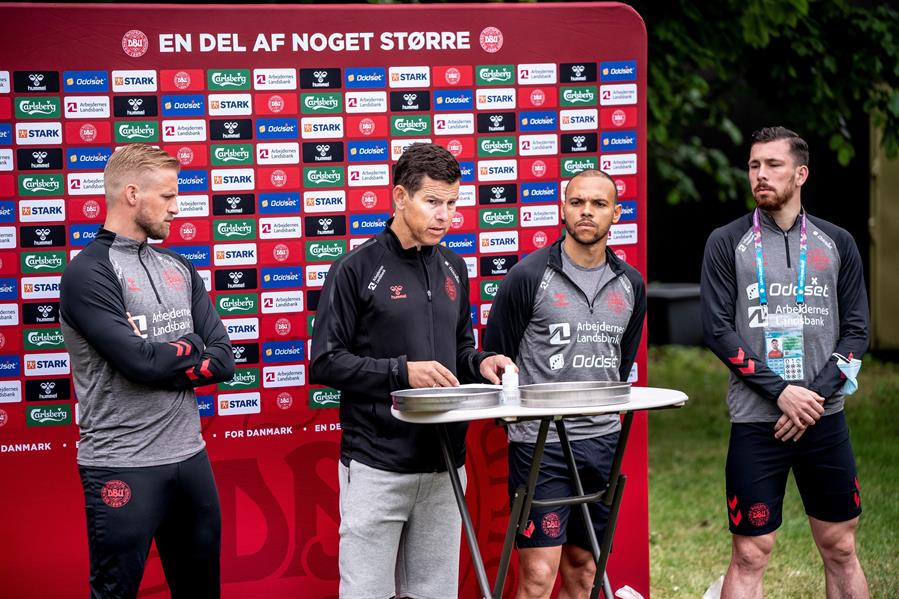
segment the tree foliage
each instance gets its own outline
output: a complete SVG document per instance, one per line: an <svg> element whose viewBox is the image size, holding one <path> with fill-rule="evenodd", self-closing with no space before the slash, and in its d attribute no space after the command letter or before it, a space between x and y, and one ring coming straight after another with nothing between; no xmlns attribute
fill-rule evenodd
<svg viewBox="0 0 899 599"><path fill-rule="evenodd" d="M716 189L721 200L742 198L746 173L733 167L726 155L745 140L732 119L738 104L757 103L759 107L774 108L783 124L796 123L804 135L827 139L840 164L847 165L856 155L856 145L867 141L854 139L847 124L854 117L867 114L883 132L883 146L889 158L899 155L899 12L891 5L864 6L841 0L670 0L666 2L630 2L645 19L649 38L648 143L650 156L649 165L670 203L699 199L698 187Z"/></svg>

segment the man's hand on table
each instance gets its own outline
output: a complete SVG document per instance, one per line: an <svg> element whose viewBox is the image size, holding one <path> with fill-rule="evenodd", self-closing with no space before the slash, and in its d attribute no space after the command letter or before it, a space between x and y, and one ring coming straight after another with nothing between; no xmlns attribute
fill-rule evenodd
<svg viewBox="0 0 899 599"><path fill-rule="evenodd" d="M408 378L410 386L414 388L447 387L452 387L459 386L460 383L453 373L437 361L409 361L407 365Z"/></svg>
<svg viewBox="0 0 899 599"><path fill-rule="evenodd" d="M501 375L506 368L510 366L517 372L517 368L511 359L500 354L487 357L480 363L480 374L492 384L501 384Z"/></svg>

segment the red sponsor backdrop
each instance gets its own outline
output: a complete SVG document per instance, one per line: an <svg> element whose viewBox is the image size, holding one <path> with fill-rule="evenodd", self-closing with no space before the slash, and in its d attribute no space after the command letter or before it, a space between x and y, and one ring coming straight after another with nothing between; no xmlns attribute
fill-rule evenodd
<svg viewBox="0 0 899 599"><path fill-rule="evenodd" d="M646 36L642 21L630 8L612 3L529 6L327 7L0 4L0 234L0 274L8 284L0 304L0 466L4 475L0 499L0 576L5 597L65 597L87 594L87 559L83 504L75 463L77 427L54 419L53 413L75 415L75 397L43 402L34 383L68 378L42 369L41 357L53 352L53 314L43 321L41 307L54 302L52 280L21 282L24 277L58 276L48 252L63 252L65 261L85 243L85 226L102 223L106 208L90 175L103 169L83 166L104 150L129 141L160 143L203 183L181 193L188 206L166 242L195 258L216 302L234 295L225 316L241 319L234 333L248 385L200 389L207 415L201 418L223 506L223 596L330 597L337 596L337 457L339 428L333 395L305 387L308 343L323 268L336 257L314 243L336 241L352 247L369 235L372 222L353 218L389 212L390 190L380 170L409 139L430 139L447 147L466 167L464 198L453 226L453 245L469 259L474 319L479 338L491 303L480 282L503 279L496 258L525 254L557 238L559 183L591 163L613 171L629 213L610 237L617 253L645 273L645 132ZM468 500L491 577L495 571L507 519L505 435L491 423L477 423L469 431ZM614 588L627 583L648 597L646 419L637 416L624 469L629 477L609 571ZM235 389L257 396L257 413L227 416L217 411ZM167 596L156 550L150 556L141 596ZM463 546L461 597L476 596L474 577ZM270 341L295 341L292 361L284 362ZM638 383L645 381L645 350L638 355ZM270 269L301 269L302 275L291 283L291 272ZM306 220L321 215L343 225ZM248 289L228 286L256 278ZM383 142L381 149L351 142ZM311 167L337 167L325 175Z"/></svg>

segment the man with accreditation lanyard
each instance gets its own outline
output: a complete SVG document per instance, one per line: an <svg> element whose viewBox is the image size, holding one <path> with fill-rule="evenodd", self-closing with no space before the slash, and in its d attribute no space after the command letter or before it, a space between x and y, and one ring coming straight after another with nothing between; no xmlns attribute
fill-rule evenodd
<svg viewBox="0 0 899 599"><path fill-rule="evenodd" d="M560 381L627 381L641 338L646 307L645 285L638 271L618 258L607 246L608 231L621 215L615 183L607 173L591 169L580 172L569 181L561 208L566 234L550 246L532 253L513 267L500 286L492 307L485 336L485 348L514 358L520 370L520 384ZM560 597L588 597L597 572L588 532L579 510L564 506L556 508L531 508L526 529L515 538L521 568L517 599L550 597L559 570L563 581ZM620 422L617 414L565 419L566 429L586 494L602 490L608 480L619 436ZM535 499L554 499L577 495L557 432L550 428L534 495ZM516 489L528 479L540 423L531 421L508 425L510 502ZM587 504L596 538L602 539L610 510L601 502Z"/></svg>
<svg viewBox="0 0 899 599"><path fill-rule="evenodd" d="M808 214L801 204L801 189L809 175L808 145L797 134L782 127L768 127L753 134L748 167L749 180L757 209L712 233L706 245L701 282L702 316L706 343L732 372L727 398L732 424L726 471L726 499L732 542L732 559L723 584L722 597L762 597L762 580L782 517L782 503L789 471L793 470L817 548L824 559L827 597L868 597L867 583L855 551L855 532L862 508L855 462L843 410L844 396L857 388L854 376L867 345L868 309L861 262L855 242L846 230Z"/></svg>

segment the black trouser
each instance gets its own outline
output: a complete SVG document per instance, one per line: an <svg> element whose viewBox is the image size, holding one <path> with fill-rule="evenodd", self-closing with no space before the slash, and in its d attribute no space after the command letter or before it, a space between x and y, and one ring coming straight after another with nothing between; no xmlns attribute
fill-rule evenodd
<svg viewBox="0 0 899 599"><path fill-rule="evenodd" d="M79 467L85 498L89 549L91 598L131 598L137 596L151 542L154 538L172 598L216 598L220 596L220 568L221 516L218 496L209 459L205 450L182 462L152 467L118 468Z"/></svg>

